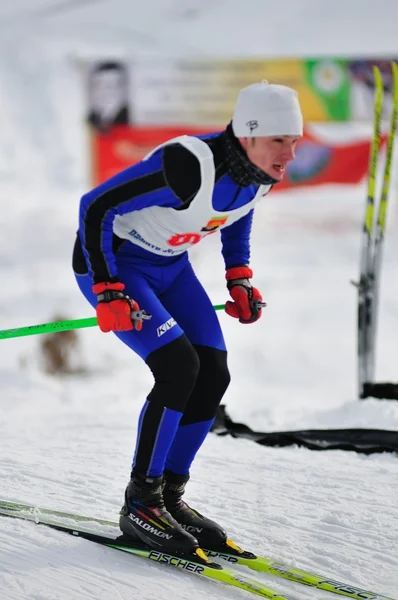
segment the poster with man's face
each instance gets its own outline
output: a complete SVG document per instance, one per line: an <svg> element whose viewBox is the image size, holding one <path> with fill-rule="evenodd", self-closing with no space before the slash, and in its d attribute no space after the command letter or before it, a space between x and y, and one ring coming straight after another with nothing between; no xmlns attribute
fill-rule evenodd
<svg viewBox="0 0 398 600"><path fill-rule="evenodd" d="M88 80L88 86L89 106L87 118L88 123L92 126L99 132L107 132L113 125L126 124L130 123L129 104L129 92L127 67L124 63L115 61L103 61L95 63L91 66Z"/></svg>

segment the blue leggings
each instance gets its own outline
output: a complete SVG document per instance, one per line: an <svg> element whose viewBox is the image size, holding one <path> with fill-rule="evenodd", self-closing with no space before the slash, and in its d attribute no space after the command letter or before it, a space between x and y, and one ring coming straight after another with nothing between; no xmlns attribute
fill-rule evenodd
<svg viewBox="0 0 398 600"><path fill-rule="evenodd" d="M226 347L217 315L207 294L194 273L190 264L183 256L168 267L148 263L118 264L119 279L125 284L125 292L153 317L145 322L141 331L116 332L115 335L142 358L152 371L155 381L154 386L147 398L139 418L137 440L132 467L133 471L150 476L160 476L166 469L178 474L187 474L194 458L211 427L219 404L229 384ZM84 296L95 307L97 302L89 275L76 275L77 282Z"/></svg>

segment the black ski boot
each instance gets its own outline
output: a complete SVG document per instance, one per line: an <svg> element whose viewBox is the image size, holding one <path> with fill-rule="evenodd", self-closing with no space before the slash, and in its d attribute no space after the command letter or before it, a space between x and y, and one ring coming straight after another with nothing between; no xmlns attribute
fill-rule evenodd
<svg viewBox="0 0 398 600"><path fill-rule="evenodd" d="M186 531L174 520L165 507L162 495L162 477L148 477L133 473L125 492L125 503L120 512L119 526L124 535L132 541L139 542L156 550L173 554L195 556L199 546L198 542L195 537Z"/></svg>
<svg viewBox="0 0 398 600"><path fill-rule="evenodd" d="M167 510L178 523L198 540L200 546L211 550L225 548L227 541L227 535L223 528L213 521L207 518L186 504L182 499L185 489L186 484L189 479L189 475L179 475L166 470L164 477L163 498Z"/></svg>

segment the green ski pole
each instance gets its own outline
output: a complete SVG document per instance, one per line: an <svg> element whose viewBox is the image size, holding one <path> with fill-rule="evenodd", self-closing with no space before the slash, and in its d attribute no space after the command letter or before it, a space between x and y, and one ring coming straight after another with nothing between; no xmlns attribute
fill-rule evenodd
<svg viewBox="0 0 398 600"><path fill-rule="evenodd" d="M98 325L97 318L95 317L89 318L66 320L17 328L12 329L0 330L0 339L7 339L26 336L50 333L93 327ZM225 309L224 303L219 305L214 305L213 307L216 311Z"/></svg>

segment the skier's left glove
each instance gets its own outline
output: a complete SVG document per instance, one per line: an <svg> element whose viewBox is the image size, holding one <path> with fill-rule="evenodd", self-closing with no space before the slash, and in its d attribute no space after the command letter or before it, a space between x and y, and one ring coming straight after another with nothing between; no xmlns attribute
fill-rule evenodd
<svg viewBox="0 0 398 600"><path fill-rule="evenodd" d="M240 323L248 324L256 321L262 316L262 308L266 306L258 289L252 286L249 280L253 275L252 270L246 265L232 267L226 270L227 287L234 302L226 301L225 310L227 314L235 318L239 318Z"/></svg>

